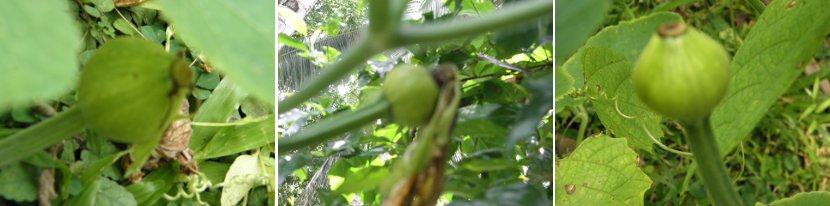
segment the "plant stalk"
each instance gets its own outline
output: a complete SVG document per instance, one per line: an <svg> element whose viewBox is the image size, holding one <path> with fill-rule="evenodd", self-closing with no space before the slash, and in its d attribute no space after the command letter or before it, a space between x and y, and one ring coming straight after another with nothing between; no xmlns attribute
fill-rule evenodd
<svg viewBox="0 0 830 206"><path fill-rule="evenodd" d="M364 64L366 60L378 52L372 48L371 40L367 38L363 38L342 55L340 60L327 66L321 73L312 80L304 84L298 92L297 92L278 103L278 110L277 114L281 114L290 110L298 106L304 102L316 96L322 92L331 84L349 74L360 65Z"/></svg>
<svg viewBox="0 0 830 206"><path fill-rule="evenodd" d="M443 41L483 33L489 31L510 27L520 23L525 22L553 14L553 0L535 0L523 2L506 8L496 13L468 21L460 22L430 24L415 26L395 26L394 22L389 30L395 33L388 36L391 42L377 44L376 39L364 38L342 55L340 60L327 66L322 73L309 82L305 83L298 92L279 102L277 114L281 114L300 105L324 91L328 85L346 76L372 56L384 50L395 47L418 43L425 43ZM405 4L395 1L390 4L393 10L387 15L398 15Z"/></svg>
<svg viewBox="0 0 830 206"><path fill-rule="evenodd" d="M390 107L390 103L384 100L382 100L371 105L348 112L342 112L323 119L311 126L302 130L295 134L281 138L277 140L279 154L284 154L288 152L309 146L314 146L328 140L336 137L341 133L357 129L368 123L372 122L382 117Z"/></svg>
<svg viewBox="0 0 830 206"><path fill-rule="evenodd" d="M489 31L511 27L523 23L549 15L553 14L553 0L535 0L533 1L527 1L510 6L507 6L495 13L484 16L467 21L459 21L443 23L437 23L418 25L402 25L398 32L397 37L400 46L416 43L427 43L453 39L468 36L480 34Z"/></svg>
<svg viewBox="0 0 830 206"><path fill-rule="evenodd" d="M57 114L57 115L36 124L18 132L11 136L0 140L0 166L2 166L22 160L52 145L56 144L62 140L68 138L77 133L82 131L86 126L81 116L81 112L79 107L72 107L67 110Z"/></svg>
<svg viewBox="0 0 830 206"><path fill-rule="evenodd" d="M693 121L681 122L687 130L686 138L698 167L698 175L702 180L714 204L718 206L735 206L744 205L736 190L732 180L730 178L724 163L721 157L714 134L712 130L709 116L702 119Z"/></svg>

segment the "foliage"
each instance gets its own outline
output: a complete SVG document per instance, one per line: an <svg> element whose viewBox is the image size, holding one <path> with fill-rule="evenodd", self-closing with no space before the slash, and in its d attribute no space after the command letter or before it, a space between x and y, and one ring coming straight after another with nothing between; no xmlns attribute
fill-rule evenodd
<svg viewBox="0 0 830 206"><path fill-rule="evenodd" d="M366 8L367 0L319 0L313 9L312 7L309 12L304 19L306 23L312 31L319 29L323 30L328 36L335 36L341 28L355 28L368 22Z"/></svg>
<svg viewBox="0 0 830 206"><path fill-rule="evenodd" d="M552 198L552 141L550 111L553 53L551 41L552 22L543 18L552 12L549 1L524 1L498 8L488 1L467 1L459 6L450 1L450 6L460 8L443 17L425 13L423 19L410 22L397 22L405 1L369 1L369 24L367 37L353 44L339 56L338 61L330 62L322 73L295 93L286 93L279 106L280 119L278 132L280 205L338 205L353 204L376 205L398 196L394 192L378 188L391 188L400 180L399 165L428 163L410 168L437 168L425 182L437 179L444 186L428 192L439 193L438 205L549 205ZM435 123L435 116L430 124L420 127L408 127L395 124L385 111L379 111L380 117L367 115L370 121L352 116L377 108L387 107L383 94L378 94L388 67L363 64L370 58L374 60L409 63L431 68L442 68L441 64L457 67L460 90L457 114L445 149L429 149L427 153L442 153L447 155L433 162L429 157L418 159L419 152L406 152L424 142L423 134L446 125ZM396 59L379 53L396 46L404 46L412 55L404 60ZM326 135L317 135L356 121L373 122L350 126L347 131ZM298 41L282 35L279 43L287 42L296 45ZM428 171L415 170L413 176L423 177ZM351 79L342 85L333 84L340 78ZM399 29L400 37L387 36ZM453 21L470 18L468 22Z"/></svg>
<svg viewBox="0 0 830 206"><path fill-rule="evenodd" d="M0 104L0 153L4 157L0 163L0 204L25 205L233 205L243 201L255 206L275 203L274 114L274 30L273 1L224 2L220 1L194 3L164 0L146 1L78 0L49 2L0 2L0 38L4 43L0 48L5 54L0 61L0 77L3 89ZM131 120L127 128L158 128L158 124L135 117L136 112L169 114L174 124L161 126L166 129L161 137L148 137L157 141L111 141L113 133L101 133L101 127L91 127L89 121L104 122L100 117ZM102 52L98 49L127 36L138 39L169 61L178 55L181 71L170 70L172 63L145 58L146 51L135 47L113 46L110 51ZM132 103L147 99L149 95L162 96L164 100L177 99L189 102L182 111L176 102L160 108ZM108 83L86 88L87 94L109 93L116 103L104 105L98 100L78 95L80 84ZM246 166L262 172L236 177L237 157L253 157L257 164ZM167 84L129 84L128 80L149 77ZM91 79L78 79L89 70L106 71ZM173 93L174 86L184 93ZM91 115L95 111L112 113ZM121 133L134 131L121 129ZM183 74L192 72L192 77Z"/></svg>
<svg viewBox="0 0 830 206"><path fill-rule="evenodd" d="M650 36L660 23L682 19L722 43L733 56L730 68L732 78L725 98L712 114L712 123L719 150L745 204L766 203L792 196L805 198L823 198L819 195L794 195L803 192L828 190L827 184L819 183L827 178L827 157L823 155L829 143L825 133L827 121L818 111L830 91L819 91L820 85L825 83L828 52L826 36L830 33L829 14L823 10L830 7L827 1L774 1L768 5L758 5L761 1L698 2L694 1L650 1L636 2L612 1L612 7L605 17L604 27L587 39L573 55L558 57L566 60L556 68L556 104L555 127L557 134L557 173L563 170L562 164L593 140L583 138L598 133L627 140L630 149L639 155L639 161L626 163L636 166L656 184L639 190L646 193L644 198L629 205L710 204L705 187L695 173L697 165L689 157L687 143L683 139L684 128L680 128L674 120L663 119L646 109L631 89L629 77L632 65ZM557 28L586 27L575 20L567 24L557 24ZM557 32L557 39L586 39L578 34L568 34L560 37ZM571 181L574 177L557 176L556 182ZM562 199L557 195L557 204L572 197L566 194ZM608 165L622 163L623 159L602 163Z"/></svg>

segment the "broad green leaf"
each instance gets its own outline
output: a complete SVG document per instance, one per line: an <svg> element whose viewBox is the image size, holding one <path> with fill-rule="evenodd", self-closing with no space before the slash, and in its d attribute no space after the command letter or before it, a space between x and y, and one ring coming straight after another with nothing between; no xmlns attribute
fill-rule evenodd
<svg viewBox="0 0 830 206"><path fill-rule="evenodd" d="M205 161L200 163L199 164L199 171L204 174L213 183L219 183L224 181L225 175L229 169L230 165L229 163L220 162L212 161Z"/></svg>
<svg viewBox="0 0 830 206"><path fill-rule="evenodd" d="M815 191L813 192L807 192L799 193L791 197L786 198L774 201L769 204L756 203L756 206L763 206L767 205L772 206L791 206L814 205L822 205L827 204L830 200L830 192L826 191Z"/></svg>
<svg viewBox="0 0 830 206"><path fill-rule="evenodd" d="M274 104L276 91L275 78L275 18L274 13L275 1L263 0L237 1L213 0L161 0L155 2L162 9L162 15L166 17L171 24L177 37L181 38L187 45L195 50L203 53L207 61L214 65L216 69L224 73L240 87L261 100Z"/></svg>
<svg viewBox="0 0 830 206"><path fill-rule="evenodd" d="M125 34L129 35L133 35L137 34L136 32L130 24L132 24L122 18L118 18L120 19L116 19L113 23L113 27L117 29L119 31Z"/></svg>
<svg viewBox="0 0 830 206"><path fill-rule="evenodd" d="M218 74L214 73L204 73L199 76L196 82L196 86L210 90L214 89L219 83L220 81L220 77Z"/></svg>
<svg viewBox="0 0 830 206"><path fill-rule="evenodd" d="M574 77L569 74L562 65L555 68L554 80L555 88L555 101L559 102L558 101L563 98L568 94L574 89ZM581 75L577 77L582 78Z"/></svg>
<svg viewBox="0 0 830 206"><path fill-rule="evenodd" d="M333 192L346 194L351 193L357 193L369 190L375 189L389 174L389 169L384 167L373 167L369 167L363 168L357 171L352 172L346 175L343 184L340 184Z"/></svg>
<svg viewBox="0 0 830 206"><path fill-rule="evenodd" d="M644 193L649 189L652 183L648 176L637 167L637 154L627 146L626 139L620 138L613 138L603 135L588 138L569 156L558 161L556 165L555 184L555 205L644 205Z"/></svg>
<svg viewBox="0 0 830 206"><path fill-rule="evenodd" d="M225 123L231 117L236 113L240 103L247 95L247 94L232 83L227 78L222 80L213 92L194 115L193 122ZM222 129L221 127L205 127L197 126L193 128L189 144L189 147L196 153L200 153L203 148L218 131Z"/></svg>
<svg viewBox="0 0 830 206"><path fill-rule="evenodd" d="M100 177L99 188L97 197L95 201L94 205L107 206L133 206L137 205L136 200L133 195L129 192L122 186L117 183L110 180L104 177Z"/></svg>
<svg viewBox="0 0 830 206"><path fill-rule="evenodd" d="M472 137L501 137L507 133L507 129L502 125L497 124L493 120L497 118L490 115L500 107L498 104L486 103L488 104L475 104L459 108L458 113L458 117L456 125L452 130L453 135L468 135Z"/></svg>
<svg viewBox="0 0 830 206"><path fill-rule="evenodd" d="M260 166L259 157L252 155L239 155L231 165L230 168L225 176L225 185L222 190L221 201L221 206L230 206L235 205L247 195L249 190L253 187L255 183L252 179L263 175Z"/></svg>
<svg viewBox="0 0 830 206"><path fill-rule="evenodd" d="M607 129L616 136L629 139L631 147L653 153L653 141L649 138L649 133L659 140L663 135L660 123L661 118L641 102L635 93L630 77L632 65L624 56L619 53L603 47L589 47L581 50L586 80L586 93L593 105L600 120Z"/></svg>
<svg viewBox="0 0 830 206"><path fill-rule="evenodd" d="M732 149L745 139L762 118L767 114L768 110L796 79L803 70L803 67L821 46L825 37L830 31L830 12L826 12L830 5L830 1L824 0L800 0L798 1L774 1L766 9L745 39L744 43L735 55L730 66L732 77L727 93L720 105L713 112L711 120L713 127L722 155L726 155Z"/></svg>
<svg viewBox="0 0 830 206"><path fill-rule="evenodd" d="M603 21L611 2L608 0L556 0L555 25L556 37L555 58L555 65L559 65L579 48L588 37L600 26Z"/></svg>
<svg viewBox="0 0 830 206"><path fill-rule="evenodd" d="M0 186L0 196L6 199L17 201L35 201L38 193L36 178L31 175L38 174L31 171L27 171L23 164L15 163L0 168Z"/></svg>
<svg viewBox="0 0 830 206"><path fill-rule="evenodd" d="M162 27L157 24L153 24L155 25L147 25L139 27L139 30L145 38L153 42L160 44L164 41L165 41L165 28Z"/></svg>
<svg viewBox="0 0 830 206"><path fill-rule="evenodd" d="M47 100L57 98L70 91L77 80L78 64L76 55L80 48L80 34L74 20L75 11L69 11L69 1L46 2L38 1L0 1L0 49L0 95L0 112L14 106L27 105L34 101Z"/></svg>
<svg viewBox="0 0 830 206"><path fill-rule="evenodd" d="M247 118L239 121L250 121L242 125L225 127L214 136L201 151L195 154L195 159L206 159L224 156L239 153L264 146L275 141L275 115L271 115L253 119Z"/></svg>
<svg viewBox="0 0 830 206"><path fill-rule="evenodd" d="M623 54L629 62L636 62L640 52L645 46L651 36L657 29L660 24L667 22L672 22L681 20L680 16L674 13L662 12L621 23L619 25L606 27L592 37L588 39L583 48L601 46ZM575 54L564 63L563 67L574 79L573 88L583 88L584 84L582 60L582 51L578 50ZM556 96L561 96L561 93Z"/></svg>

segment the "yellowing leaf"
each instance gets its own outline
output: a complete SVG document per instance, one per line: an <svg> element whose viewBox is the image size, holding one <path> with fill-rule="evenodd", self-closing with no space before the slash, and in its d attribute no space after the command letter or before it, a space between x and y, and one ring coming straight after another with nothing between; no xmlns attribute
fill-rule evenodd
<svg viewBox="0 0 830 206"><path fill-rule="evenodd" d="M231 165L225 177L224 183L225 185L222 190L221 199L221 206L231 206L235 205L247 195L250 189L254 187L257 178L263 175L261 173L262 169L259 167L260 163L258 157L254 155L239 155Z"/></svg>
<svg viewBox="0 0 830 206"><path fill-rule="evenodd" d="M305 36L307 33L307 26L302 17L293 11L288 8L283 6L279 6L278 8L277 6L277 13L278 17L282 17L290 27L296 30L300 35Z"/></svg>

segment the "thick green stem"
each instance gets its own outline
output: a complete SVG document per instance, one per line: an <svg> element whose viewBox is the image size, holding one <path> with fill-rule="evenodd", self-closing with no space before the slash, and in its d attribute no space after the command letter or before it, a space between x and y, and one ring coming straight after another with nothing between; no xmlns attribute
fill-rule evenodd
<svg viewBox="0 0 830 206"><path fill-rule="evenodd" d="M732 180L730 178L724 163L721 157L717 143L711 128L708 116L700 120L687 122L682 123L687 130L687 140L696 162L698 166L698 173L704 184L714 204L718 206L733 206L744 205L736 190Z"/></svg>
<svg viewBox="0 0 830 206"><path fill-rule="evenodd" d="M383 116L390 107L389 101L378 101L377 103L361 108L351 112L344 112L336 114L330 117L325 118L311 126L304 129L296 134L278 139L278 153L282 154L308 146L312 146L336 137L338 134L356 129L366 124L374 121Z"/></svg>
<svg viewBox="0 0 830 206"><path fill-rule="evenodd" d="M423 43L440 41L478 34L489 31L513 26L548 15L552 15L553 11L553 0L537 0L524 3L518 3L500 10L495 13L468 21L463 21L420 25L402 26L399 31L398 36L400 46L415 43Z"/></svg>
<svg viewBox="0 0 830 206"><path fill-rule="evenodd" d="M370 0L369 3L369 14L370 22L369 29L370 33L387 33L389 29L389 21L399 21L396 19L389 19L390 15L389 14L390 9L389 4L389 0Z"/></svg>
<svg viewBox="0 0 830 206"><path fill-rule="evenodd" d="M71 108L35 125L20 131L9 137L0 140L0 167L26 158L52 145L56 144L62 140L68 138L84 129L85 125L83 121L78 107Z"/></svg>
<svg viewBox="0 0 830 206"><path fill-rule="evenodd" d="M378 52L372 47L370 39L364 38L351 48L347 52L343 53L342 59L334 63L327 66L320 75L316 76L313 80L304 84L299 91L288 97L278 104L278 114L284 113L291 109L296 107L325 90L327 86L349 74L360 65L362 65L370 57Z"/></svg>
<svg viewBox="0 0 830 206"><path fill-rule="evenodd" d="M303 85L299 91L278 103L278 114L282 114L319 94L330 84L346 76L372 56L382 51L393 47L419 43L435 42L463 37L512 26L552 14L553 10L553 0L537 0L520 3L500 10L496 13L473 20L461 22L432 24L415 26L402 26L398 28L395 24L401 19L389 19L394 22L389 29L395 34L386 36L392 42L385 42L377 43L377 39L369 38L362 39L352 48L343 53L342 59L326 67L320 75ZM395 1L389 4L392 10L388 15L397 16L403 11L404 1Z"/></svg>

